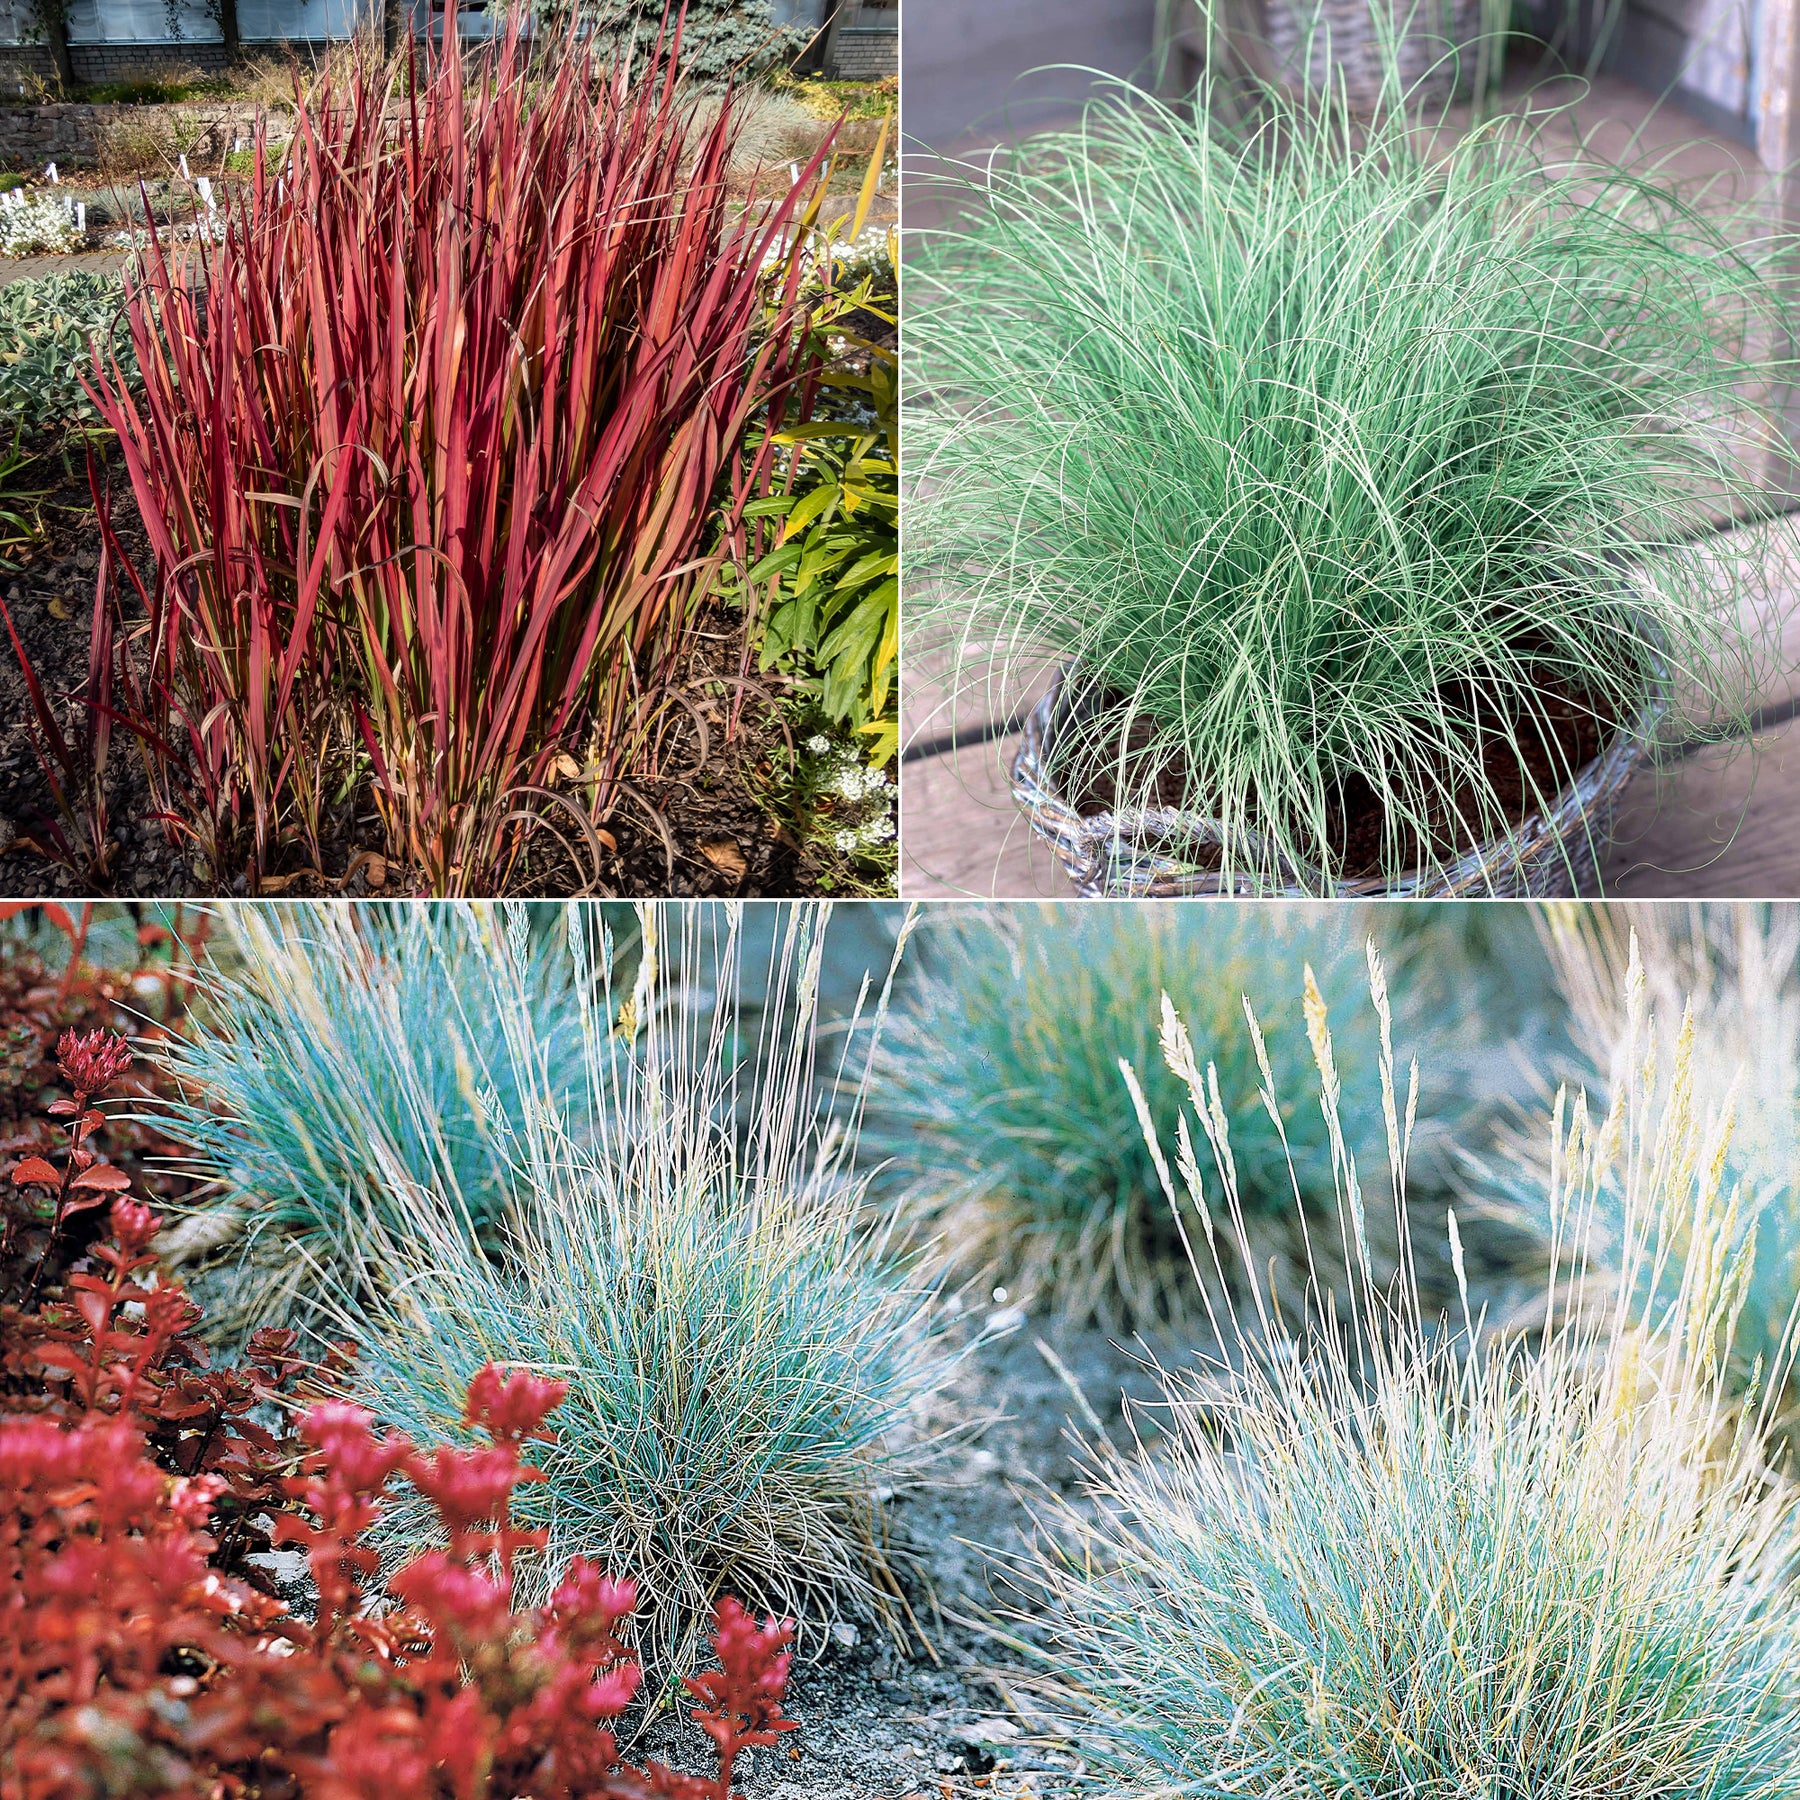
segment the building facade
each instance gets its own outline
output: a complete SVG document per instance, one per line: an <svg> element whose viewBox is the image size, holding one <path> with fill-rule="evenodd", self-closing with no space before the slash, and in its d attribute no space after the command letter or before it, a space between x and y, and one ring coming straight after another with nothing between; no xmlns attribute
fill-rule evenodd
<svg viewBox="0 0 1800 1800"><path fill-rule="evenodd" d="M76 82L118 81L197 69L210 72L225 66L224 38L215 9L199 0L69 0L66 29L71 69ZM898 71L898 0L772 0L775 22L812 26L818 35L809 65L843 79L880 79ZM382 0L236 0L239 40L246 51L290 47L315 51L381 24ZM52 80L56 69L39 24L35 0L0 0L0 80L6 68ZM411 0L414 29L426 30L429 0ZM462 29L479 33L485 22L483 13L470 13Z"/></svg>

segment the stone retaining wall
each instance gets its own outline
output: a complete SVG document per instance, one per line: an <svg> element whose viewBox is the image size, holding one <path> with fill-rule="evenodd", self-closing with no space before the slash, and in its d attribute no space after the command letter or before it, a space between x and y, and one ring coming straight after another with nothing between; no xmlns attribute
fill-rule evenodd
<svg viewBox="0 0 1800 1800"><path fill-rule="evenodd" d="M124 106L57 101L38 105L0 105L0 170L34 170L53 160L66 169L93 167L100 161L108 133L125 131L166 138L187 148L197 158L215 158L238 138L252 136L259 110L251 105L222 102L210 105ZM277 141L289 135L288 116L277 109L269 115L270 138Z"/></svg>

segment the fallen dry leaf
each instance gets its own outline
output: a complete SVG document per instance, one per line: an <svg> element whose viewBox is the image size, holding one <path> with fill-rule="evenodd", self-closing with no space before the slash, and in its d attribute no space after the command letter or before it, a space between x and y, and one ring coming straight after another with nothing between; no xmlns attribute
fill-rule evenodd
<svg viewBox="0 0 1800 1800"><path fill-rule="evenodd" d="M67 621L73 616L67 604L60 595L55 595L49 600L47 609L51 617L61 621Z"/></svg>
<svg viewBox="0 0 1800 1800"><path fill-rule="evenodd" d="M748 863L738 844L729 838L699 844L699 853L709 864L732 879L741 881L748 872Z"/></svg>
<svg viewBox="0 0 1800 1800"><path fill-rule="evenodd" d="M388 870L386 859L378 854L372 854L365 866L365 876L367 887L371 890L380 890L385 886Z"/></svg>

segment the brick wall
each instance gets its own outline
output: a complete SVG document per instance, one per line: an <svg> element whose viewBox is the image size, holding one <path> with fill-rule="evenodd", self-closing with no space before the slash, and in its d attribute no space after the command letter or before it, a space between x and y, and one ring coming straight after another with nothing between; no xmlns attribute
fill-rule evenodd
<svg viewBox="0 0 1800 1800"><path fill-rule="evenodd" d="M98 83L150 78L194 72L217 73L227 68L223 46L215 42L73 45L70 52L73 75L78 83ZM0 45L0 95L13 91L20 79L54 81L55 64L43 45ZM303 59L319 60L331 46L327 40L293 40L279 44L247 43L244 47L246 57L283 59L289 50Z"/></svg>
<svg viewBox="0 0 1800 1800"><path fill-rule="evenodd" d="M0 95L14 94L17 84L23 82L29 91L37 80L53 83L55 76L54 61L45 46L33 45L0 45Z"/></svg>
<svg viewBox="0 0 1800 1800"><path fill-rule="evenodd" d="M117 44L71 45L70 53L73 76L78 83L97 83L150 78L168 74L197 70L208 74L222 72L227 65L223 45L215 43L191 42L164 44Z"/></svg>

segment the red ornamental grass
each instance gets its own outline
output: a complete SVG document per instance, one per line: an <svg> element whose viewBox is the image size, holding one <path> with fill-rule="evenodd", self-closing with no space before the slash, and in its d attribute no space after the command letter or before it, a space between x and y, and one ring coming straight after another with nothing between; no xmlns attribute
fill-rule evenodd
<svg viewBox="0 0 1800 1800"><path fill-rule="evenodd" d="M631 773L652 765L696 608L767 469L771 449L746 446L759 413L780 414L798 355L801 263L797 214L818 204L817 161L780 201L745 212L726 195L734 108L702 127L676 85L674 36L642 67L595 73L590 48L573 36L534 64L515 28L475 59L440 55L410 92L368 64L301 100L294 146L277 172L258 133L255 177L221 214L225 241L171 253L158 239L127 286L143 400L96 364L95 401L114 430L155 557L141 686L127 659L120 704L145 748L162 805L212 860L266 873L289 842L319 863L323 814L353 774L371 773L390 851L440 893L491 891L502 884L525 815L547 818L560 757L581 764L594 816L607 816Z"/></svg>

